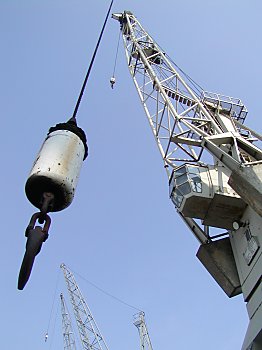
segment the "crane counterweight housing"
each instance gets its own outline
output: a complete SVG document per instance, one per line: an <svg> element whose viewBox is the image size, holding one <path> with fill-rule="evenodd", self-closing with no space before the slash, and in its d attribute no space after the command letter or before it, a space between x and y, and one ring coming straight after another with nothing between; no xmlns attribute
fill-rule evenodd
<svg viewBox="0 0 262 350"><path fill-rule="evenodd" d="M87 156L88 151L85 134L83 130L77 126L75 122L69 121L70 122L57 124L55 127L51 127L45 140L37 156L30 173L25 186L26 195L31 203L38 208L41 209L44 193L52 193L54 196L53 204L49 211L59 211L64 209L70 205L73 199L83 161Z"/></svg>

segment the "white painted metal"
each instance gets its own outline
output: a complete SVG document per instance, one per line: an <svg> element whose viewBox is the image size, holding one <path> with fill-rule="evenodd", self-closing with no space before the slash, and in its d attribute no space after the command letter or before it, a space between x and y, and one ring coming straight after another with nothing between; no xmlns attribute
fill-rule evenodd
<svg viewBox="0 0 262 350"><path fill-rule="evenodd" d="M70 317L65 301L63 294L60 294L61 303L62 323L63 336L64 350L76 350L76 346L73 333L71 321Z"/></svg>
<svg viewBox="0 0 262 350"><path fill-rule="evenodd" d="M246 179L246 171L238 172L239 168L249 167L257 162L262 163L262 151L250 142L258 134L250 129L248 135L241 134L242 129L237 121L244 122L247 111L241 100L213 93L208 93L199 88L196 84L176 67L167 55L144 29L134 15L128 11L121 14L114 14L113 18L119 20L121 25L126 56L130 73L135 85L163 160L167 173L170 178L173 168L184 162L200 163L205 158L205 150L207 151L231 171L237 171L239 176ZM262 216L262 207L258 205L262 200L262 189L259 193L261 197L257 200L250 197L248 193L238 194ZM252 181L247 186L253 187ZM240 190L235 188L236 192Z"/></svg>
<svg viewBox="0 0 262 350"><path fill-rule="evenodd" d="M45 140L38 154L28 178L26 185L26 191L28 198L36 207L40 208L43 192L52 192L55 197L53 211L59 211L69 206L73 200L80 172L84 157L85 151L84 145L80 138L73 132L66 130L57 130L50 133Z"/></svg>
<svg viewBox="0 0 262 350"><path fill-rule="evenodd" d="M254 342L252 350L258 350L262 349L262 266L262 248L261 217L248 206L239 223L239 227L237 230L230 232L230 239L236 262L238 269L239 278L241 283L244 300L247 302L247 309L250 320L250 322L242 349L245 350Z"/></svg>
<svg viewBox="0 0 262 350"><path fill-rule="evenodd" d="M149 335L147 328L147 326L145 320L145 314L144 312L140 312L134 316L134 324L137 328L139 333L140 343L140 350L153 350L153 349Z"/></svg>
<svg viewBox="0 0 262 350"><path fill-rule="evenodd" d="M197 219L201 219L203 224L207 226L212 226L232 230L233 228L233 222L240 219L246 208L246 204L235 192L228 184L229 174L229 170L222 166L214 165L199 166L186 163L173 171L169 184L170 188L170 197L177 209L183 216Z"/></svg>
<svg viewBox="0 0 262 350"><path fill-rule="evenodd" d="M250 322L242 350L262 350L262 279L261 275L262 263L262 151L254 142L262 140L262 136L244 125L247 111L242 102L238 99L204 91L185 74L175 64L144 29L134 15L128 11L111 16L120 23L128 67L164 163L171 187L170 194L176 196L179 185L173 178L175 170L187 164L209 169L205 175L202 171L200 177L202 182L208 184L205 194L194 194L187 192L181 202L181 210L176 197L173 198L180 215L201 244L207 244L216 239L227 236L230 240L241 285L244 299L247 303ZM223 196L228 194L231 202L241 200L243 205L237 215L232 211L230 218L230 226L226 227L228 231L211 236L209 231L214 227L223 227L223 217L215 223L215 210L224 205ZM207 208L212 218L212 222L201 227L203 223L199 219L196 223L195 217L203 218L198 214L192 214L197 212L195 199L202 197L213 199ZM184 209L187 200L191 198L192 208ZM211 265L216 269L222 267L213 260ZM219 197L211 195L217 191ZM137 325L143 325L141 319ZM212 160L207 164L211 154Z"/></svg>
<svg viewBox="0 0 262 350"><path fill-rule="evenodd" d="M74 313L77 324L83 350L109 350L105 342L92 314L90 309L87 304L78 286L73 274L65 265L66 264L61 264L61 268L63 271L67 287Z"/></svg>

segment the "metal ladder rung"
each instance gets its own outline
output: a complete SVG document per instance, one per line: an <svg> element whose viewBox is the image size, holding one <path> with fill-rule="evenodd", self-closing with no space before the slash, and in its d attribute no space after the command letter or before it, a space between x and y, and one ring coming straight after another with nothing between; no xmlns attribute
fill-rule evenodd
<svg viewBox="0 0 262 350"><path fill-rule="evenodd" d="M167 93L168 97L172 97L170 98L177 100L175 101L179 101L179 102L188 106L192 106L194 103L195 102L191 100L186 97L183 96L169 89L165 88L165 92Z"/></svg>

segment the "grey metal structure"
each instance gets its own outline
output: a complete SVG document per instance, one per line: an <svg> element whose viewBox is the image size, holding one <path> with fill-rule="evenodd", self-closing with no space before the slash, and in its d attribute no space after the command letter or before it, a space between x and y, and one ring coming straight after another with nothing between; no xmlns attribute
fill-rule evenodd
<svg viewBox="0 0 262 350"><path fill-rule="evenodd" d="M73 274L65 265L66 264L61 264L61 268L63 271L66 283L74 313L81 341L82 347L85 350L109 350L104 340L92 314L76 282L75 278Z"/></svg>
<svg viewBox="0 0 262 350"><path fill-rule="evenodd" d="M140 312L134 316L134 324L137 328L139 333L140 341L140 350L153 350L153 349L149 335L147 328L147 326L145 320L145 314L144 312Z"/></svg>
<svg viewBox="0 0 262 350"><path fill-rule="evenodd" d="M194 81L183 72L176 65L145 30L134 15L129 11L112 15L120 24L128 67L138 93L154 137L161 154L169 180L170 196L180 215L200 243L200 247L197 256L230 298L242 292L247 305L250 321L242 350L262 349L262 257L261 253L262 237L262 152L259 146L262 136L244 125L248 110L239 99L203 91Z"/></svg>
<svg viewBox="0 0 262 350"><path fill-rule="evenodd" d="M76 346L73 333L71 320L70 317L65 301L63 294L62 293L60 294L61 304L62 322L63 336L64 350L76 350Z"/></svg>

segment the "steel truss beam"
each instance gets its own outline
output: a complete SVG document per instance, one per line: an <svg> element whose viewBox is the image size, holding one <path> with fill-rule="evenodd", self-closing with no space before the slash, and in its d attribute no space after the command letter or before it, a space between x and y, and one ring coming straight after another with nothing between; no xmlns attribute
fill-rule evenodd
<svg viewBox="0 0 262 350"><path fill-rule="evenodd" d="M134 316L134 324L137 328L139 333L140 341L140 350L153 350L151 342L147 328L145 320L145 314L144 312L140 312Z"/></svg>
<svg viewBox="0 0 262 350"><path fill-rule="evenodd" d="M163 159L165 163L168 167L176 167L179 162L199 162L204 148L210 151L201 140L208 139L212 144L212 136L217 135L222 135L225 131L225 127L223 119L227 118L227 126L233 134L231 139L240 140L244 139L237 131L236 124L232 118L230 119L222 114L215 116L211 111L211 103L203 99L204 93L187 76L183 76L168 57L153 39L143 28L135 16L128 12L125 12L118 17L121 24L126 56L129 69L159 148ZM262 160L262 154L261 150L249 143L248 147L252 150L256 150L257 154L255 160ZM228 155L232 153L232 147L236 146L234 142L230 142L231 146L227 151ZM236 101L231 98L232 104L237 103L242 104L240 100ZM239 159L236 159L239 164L245 163ZM233 160L230 166L234 167Z"/></svg>
<svg viewBox="0 0 262 350"><path fill-rule="evenodd" d="M62 323L63 335L64 350L76 350L76 346L73 333L71 321L65 301L63 294L60 294L61 302Z"/></svg>
<svg viewBox="0 0 262 350"><path fill-rule="evenodd" d="M61 268L63 271L69 294L74 313L78 328L83 349L88 350L109 350L104 340L92 314L77 284L73 274L65 265L66 264L61 264Z"/></svg>
<svg viewBox="0 0 262 350"><path fill-rule="evenodd" d="M259 134L242 125L245 119L247 110L240 100L212 93L206 93L185 74L179 69L146 31L131 12L126 12L119 14L114 14L113 18L120 22L128 67L137 90L166 169L169 179L174 168L183 163L206 163L205 151L212 155L216 161L221 163L231 171L236 173L246 181L246 172L238 170L262 163L262 151L251 142L262 138ZM238 193L239 189L235 187L235 191L262 216L262 206L258 203L262 197L262 187L261 190L261 197L255 205L245 193ZM252 187L252 181L247 185Z"/></svg>

